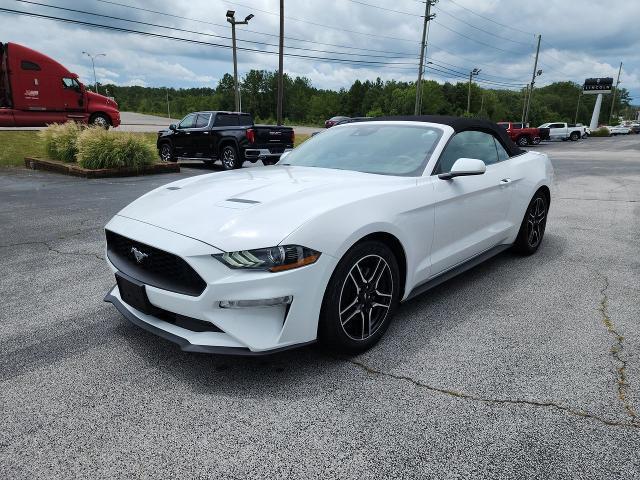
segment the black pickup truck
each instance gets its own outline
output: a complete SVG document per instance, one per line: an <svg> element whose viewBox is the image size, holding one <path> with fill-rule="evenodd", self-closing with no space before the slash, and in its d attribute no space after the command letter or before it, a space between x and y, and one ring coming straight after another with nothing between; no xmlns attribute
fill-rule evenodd
<svg viewBox="0 0 640 480"><path fill-rule="evenodd" d="M203 111L188 114L177 124L170 125L169 129L158 131L157 148L162 161L175 161L179 158L196 159L209 163L220 160L225 170L241 168L244 161L256 162L261 159L265 165L275 164L284 152L293 148L294 140L294 130L290 127L254 125L252 116L246 113L215 111Z"/></svg>

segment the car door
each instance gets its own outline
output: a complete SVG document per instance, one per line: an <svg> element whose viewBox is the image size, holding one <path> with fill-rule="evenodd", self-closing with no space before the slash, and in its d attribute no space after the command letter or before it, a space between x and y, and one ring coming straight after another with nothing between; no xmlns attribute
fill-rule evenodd
<svg viewBox="0 0 640 480"><path fill-rule="evenodd" d="M190 132L190 142L192 146L192 155L198 158L212 158L211 143L211 137L210 124L212 113L198 113L194 127Z"/></svg>
<svg viewBox="0 0 640 480"><path fill-rule="evenodd" d="M173 134L172 139L175 156L180 157L188 157L190 154L190 150L191 130L195 125L198 114L192 113L186 116L181 120Z"/></svg>
<svg viewBox="0 0 640 480"><path fill-rule="evenodd" d="M61 80L62 88L60 93L63 103L62 107L65 112L84 112L84 96L80 85L76 78L68 77L62 77Z"/></svg>
<svg viewBox="0 0 640 480"><path fill-rule="evenodd" d="M549 126L550 130L550 138L553 139L559 139L566 138L567 135L565 125L561 123L554 123Z"/></svg>
<svg viewBox="0 0 640 480"><path fill-rule="evenodd" d="M499 244L506 239L510 231L507 215L511 194L510 163L503 147L499 158L495 137L491 134L479 131L465 131L456 134L445 148L434 170L433 175L449 172L458 158L475 158L484 161L486 168L486 173L479 175L454 177L450 180L439 180L435 182L434 193L436 201L433 242L431 256L432 274L437 275Z"/></svg>

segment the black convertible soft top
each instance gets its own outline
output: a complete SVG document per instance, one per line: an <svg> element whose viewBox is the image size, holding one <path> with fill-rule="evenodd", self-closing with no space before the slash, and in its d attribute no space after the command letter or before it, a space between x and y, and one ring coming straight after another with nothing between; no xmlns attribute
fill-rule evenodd
<svg viewBox="0 0 640 480"><path fill-rule="evenodd" d="M469 130L483 131L494 135L500 142L510 156L518 155L524 152L510 139L505 129L490 121L481 119L450 116L430 115L411 115L409 116L394 116L354 119L355 122L364 121L408 121L433 123L447 125L453 128L456 133Z"/></svg>

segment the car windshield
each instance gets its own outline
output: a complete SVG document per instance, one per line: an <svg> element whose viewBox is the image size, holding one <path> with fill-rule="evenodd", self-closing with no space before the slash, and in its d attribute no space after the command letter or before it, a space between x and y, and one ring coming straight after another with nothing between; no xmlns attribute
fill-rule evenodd
<svg viewBox="0 0 640 480"><path fill-rule="evenodd" d="M427 163L442 134L442 129L427 126L371 123L355 123L333 128L311 138L288 154L279 164L349 170L376 174L402 176L421 176Z"/></svg>

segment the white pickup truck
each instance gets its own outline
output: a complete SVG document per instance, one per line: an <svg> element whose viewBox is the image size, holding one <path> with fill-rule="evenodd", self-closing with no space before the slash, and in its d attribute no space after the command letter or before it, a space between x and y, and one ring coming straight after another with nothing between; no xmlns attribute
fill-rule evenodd
<svg viewBox="0 0 640 480"><path fill-rule="evenodd" d="M576 141L589 135L585 126L557 122L555 123L548 123L542 124L539 128L549 128L549 140L569 140Z"/></svg>

